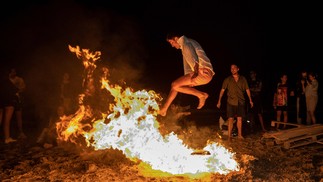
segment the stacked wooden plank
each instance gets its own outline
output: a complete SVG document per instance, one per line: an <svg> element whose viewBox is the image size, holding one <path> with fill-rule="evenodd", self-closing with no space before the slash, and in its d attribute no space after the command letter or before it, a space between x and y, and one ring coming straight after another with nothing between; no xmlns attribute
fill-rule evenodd
<svg viewBox="0 0 323 182"><path fill-rule="evenodd" d="M263 138L273 138L276 144L282 144L285 149L293 148L310 144L315 143L323 144L323 125L321 124L309 125L299 125L290 123L286 123L274 121L272 121L272 126L275 126L275 124L283 124L290 125L294 126L294 128L283 130L272 132L268 132L263 135Z"/></svg>

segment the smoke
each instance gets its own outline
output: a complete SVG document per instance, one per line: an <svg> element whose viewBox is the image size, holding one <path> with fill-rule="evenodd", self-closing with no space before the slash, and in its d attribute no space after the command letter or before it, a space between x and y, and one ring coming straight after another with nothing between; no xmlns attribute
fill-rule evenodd
<svg viewBox="0 0 323 182"><path fill-rule="evenodd" d="M78 45L82 48L92 51L102 51L102 56L99 62L99 66L107 66L111 71L111 79L116 82L121 80L138 85L140 79L143 77L145 69L145 55L139 28L135 19L117 14L111 11L90 7L85 4L77 3L72 1L56 2L50 2L36 3L19 8L19 10L6 16L6 19L1 19L2 26L1 35L2 42L1 47L3 51L3 59L13 62L17 68L21 71L20 75L24 78L27 85L26 95L27 97L27 109L25 113L30 112L34 113L34 119L40 121L42 126L46 124L50 115L56 110L60 90L59 85L65 72L69 73L75 85L75 92L81 92L81 82L83 70L82 63L78 60L74 54L69 51L68 45L74 46Z"/></svg>
<svg viewBox="0 0 323 182"><path fill-rule="evenodd" d="M178 138L182 139L185 144L191 148L200 149L207 145L208 140L211 138L216 137L215 129L208 126L206 127L198 127L196 120L191 117L190 106L183 106L172 104L169 109L167 115L164 117L159 119L160 126L159 130L162 135L167 135L173 132L178 136Z"/></svg>

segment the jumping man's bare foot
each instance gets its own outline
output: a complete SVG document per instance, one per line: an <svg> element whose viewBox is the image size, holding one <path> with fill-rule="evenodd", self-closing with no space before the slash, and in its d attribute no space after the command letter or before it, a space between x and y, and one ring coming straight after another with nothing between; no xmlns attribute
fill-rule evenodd
<svg viewBox="0 0 323 182"><path fill-rule="evenodd" d="M197 108L197 109L201 109L204 105L207 98L208 98L208 94L206 93L201 97L199 99L199 104Z"/></svg>
<svg viewBox="0 0 323 182"><path fill-rule="evenodd" d="M161 108L158 112L158 114L162 116L166 116L167 110L163 108Z"/></svg>

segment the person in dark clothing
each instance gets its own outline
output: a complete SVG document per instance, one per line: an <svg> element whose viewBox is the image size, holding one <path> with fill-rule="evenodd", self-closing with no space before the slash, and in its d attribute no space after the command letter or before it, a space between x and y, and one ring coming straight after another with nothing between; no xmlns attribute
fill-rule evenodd
<svg viewBox="0 0 323 182"><path fill-rule="evenodd" d="M302 124L305 123L306 117L306 105L305 90L307 82L307 71L303 70L300 74L298 79L296 83L296 99L297 118L297 122L298 124Z"/></svg>
<svg viewBox="0 0 323 182"><path fill-rule="evenodd" d="M4 119L3 127L4 135L4 140L6 144L18 141L14 139L10 136L10 125L14 111L14 107L17 99L16 94L18 90L8 77L9 73L5 72L5 73L1 78L0 101L0 123L2 123L2 119Z"/></svg>
<svg viewBox="0 0 323 182"><path fill-rule="evenodd" d="M24 94L26 87L26 86L25 82L23 78L17 75L17 72L15 68L13 68L10 70L9 77L10 81L15 85L18 90L17 94L16 92L16 97L15 110L15 114L17 122L17 124L19 132L19 139L23 139L27 138L27 137L24 132L23 125L23 114L24 98Z"/></svg>
<svg viewBox="0 0 323 182"><path fill-rule="evenodd" d="M267 132L266 131L264 124L263 117L262 97L262 80L261 80L257 77L257 73L253 70L251 71L250 72L250 76L248 81L249 87L251 94L252 100L254 104L253 108L250 108L250 112L253 116L256 115L257 115L259 121L263 132Z"/></svg>

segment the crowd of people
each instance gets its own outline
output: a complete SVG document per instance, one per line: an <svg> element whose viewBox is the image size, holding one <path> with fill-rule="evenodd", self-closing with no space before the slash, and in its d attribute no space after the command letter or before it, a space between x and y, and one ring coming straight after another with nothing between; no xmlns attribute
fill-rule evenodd
<svg viewBox="0 0 323 182"><path fill-rule="evenodd" d="M225 93L227 97L226 108L226 112L228 127L228 139L231 140L234 121L236 120L236 126L238 130L238 138L243 140L242 127L242 123L245 118L256 115L261 126L263 132L267 131L263 118L262 85L262 80L258 78L256 70L250 70L250 74L248 78L238 73L240 69L237 64L230 64L231 75L224 79L222 84L216 105L217 108L221 108L222 98ZM212 62L207 56L201 45L195 40L181 34L172 33L167 35L166 41L173 47L182 51L183 59L184 75L172 82L169 94L164 104L158 113L162 116L166 116L168 108L179 93L187 94L195 96L199 99L199 103L197 109L201 109L204 105L209 94L195 89L194 87L210 83L213 78L214 74ZM280 129L280 123L284 125L282 129L286 129L286 124L288 121L288 113L290 105L288 98L297 96L297 120L298 124L302 124L306 115L306 124L316 124L316 120L315 113L318 101L318 83L316 76L313 72L302 71L300 79L293 88L288 82L288 74L283 73L280 78L273 93L273 106L277 123L276 129Z"/></svg>

